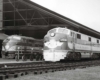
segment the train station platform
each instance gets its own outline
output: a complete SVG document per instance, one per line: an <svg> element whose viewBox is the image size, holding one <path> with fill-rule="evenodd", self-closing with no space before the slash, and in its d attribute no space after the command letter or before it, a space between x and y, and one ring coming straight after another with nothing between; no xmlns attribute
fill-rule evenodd
<svg viewBox="0 0 100 80"><path fill-rule="evenodd" d="M42 61L38 61L34 60L32 61L28 60L26 61L22 61L22 59L21 59L18 61L17 61L14 59L4 59L0 58L0 64L8 64L21 63L25 63L38 62L44 62Z"/></svg>

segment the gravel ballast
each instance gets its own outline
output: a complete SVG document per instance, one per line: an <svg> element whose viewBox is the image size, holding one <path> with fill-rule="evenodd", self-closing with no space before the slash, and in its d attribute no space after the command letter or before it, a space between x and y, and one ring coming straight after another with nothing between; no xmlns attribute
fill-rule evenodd
<svg viewBox="0 0 100 80"><path fill-rule="evenodd" d="M16 78L11 78L6 80L100 80L100 66L95 66L97 67L90 67L82 69L69 70L63 71L59 71L52 73L51 72L49 73L40 74L36 75L32 74L27 75Z"/></svg>

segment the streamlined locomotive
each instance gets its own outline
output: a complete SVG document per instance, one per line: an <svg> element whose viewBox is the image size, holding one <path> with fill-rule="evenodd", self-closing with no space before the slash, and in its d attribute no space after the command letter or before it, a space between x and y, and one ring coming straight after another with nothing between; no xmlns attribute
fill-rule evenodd
<svg viewBox="0 0 100 80"><path fill-rule="evenodd" d="M54 62L64 60L80 60L82 58L90 58L95 59L100 57L100 39L92 37L93 36L86 35L79 32L74 31L66 28L62 28L58 27L59 28L54 28L48 31L49 32L45 35L44 40L44 47L43 56L45 61L50 61Z"/></svg>
<svg viewBox="0 0 100 80"><path fill-rule="evenodd" d="M17 58L19 53L19 57L25 60L28 58L31 60L35 59L38 60L43 58L42 54L43 50L42 52L43 42L43 40L33 39L35 38L30 37L15 35L13 35L8 37L3 41L2 46L2 58Z"/></svg>

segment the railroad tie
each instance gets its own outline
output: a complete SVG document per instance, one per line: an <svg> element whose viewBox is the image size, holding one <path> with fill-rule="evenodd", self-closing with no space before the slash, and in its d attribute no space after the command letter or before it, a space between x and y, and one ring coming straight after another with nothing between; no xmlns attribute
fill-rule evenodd
<svg viewBox="0 0 100 80"><path fill-rule="evenodd" d="M20 72L18 73L14 73L19 77L20 76L24 76L25 74L25 72Z"/></svg>

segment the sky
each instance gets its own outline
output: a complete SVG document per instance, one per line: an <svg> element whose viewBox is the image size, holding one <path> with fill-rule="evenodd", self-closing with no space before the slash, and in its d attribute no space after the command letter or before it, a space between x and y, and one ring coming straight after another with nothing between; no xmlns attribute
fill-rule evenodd
<svg viewBox="0 0 100 80"><path fill-rule="evenodd" d="M84 25L97 31L100 32L100 0L30 0L42 6L47 8L60 14L73 20Z"/></svg>

